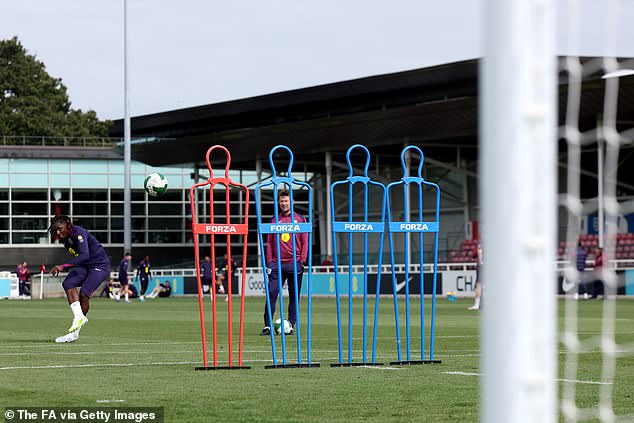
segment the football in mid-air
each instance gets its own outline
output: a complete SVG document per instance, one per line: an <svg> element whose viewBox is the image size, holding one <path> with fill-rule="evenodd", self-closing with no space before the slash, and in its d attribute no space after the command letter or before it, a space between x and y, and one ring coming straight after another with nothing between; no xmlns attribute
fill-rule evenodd
<svg viewBox="0 0 634 423"><path fill-rule="evenodd" d="M144 189L150 196L155 197L165 194L168 189L168 182L166 177L157 172L147 175L144 181Z"/></svg>
<svg viewBox="0 0 634 423"><path fill-rule="evenodd" d="M281 321L282 320L278 318L274 323L274 330L277 335L281 334L282 326ZM284 333L287 335L292 333L292 326L291 324L288 320L284 320Z"/></svg>

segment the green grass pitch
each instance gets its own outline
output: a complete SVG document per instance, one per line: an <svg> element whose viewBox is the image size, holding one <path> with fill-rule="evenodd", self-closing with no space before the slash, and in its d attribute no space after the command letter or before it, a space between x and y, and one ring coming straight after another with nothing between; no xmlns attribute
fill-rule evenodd
<svg viewBox="0 0 634 423"><path fill-rule="evenodd" d="M193 371L203 363L197 298L172 298L122 303L100 299L93 299L88 324L82 331L79 341L72 344L54 344L53 339L65 332L71 321L71 314L65 299L0 302L0 404L1 408L24 406L40 407L161 406L165 408L165 421L193 422L226 421L314 422L389 421L464 422L479 420L480 381L479 313L466 310L472 300L447 301L444 297L438 299L434 358L443 361L438 365L393 366L388 363L396 360L392 299L381 298L377 360L384 366L331 368L329 364L338 362L335 298L317 298L313 300L312 362L320 363L320 368L265 369L271 362L270 338L260 336L264 298L246 298L244 364L252 367L248 370ZM580 354L577 388L579 406L596 407L601 379L601 354L597 351ZM634 404L631 383L634 378L634 356L627 355L618 359L613 388L613 409L618 416L634 416ZM579 301L579 333L589 337L600 332L603 301ZM634 300L618 300L617 343L631 345L634 341ZM226 303L221 300L218 304L219 366L227 366L226 331ZM354 299L354 361L360 361L362 353L362 300ZM412 319L412 360L420 360L418 320ZM287 338L287 363L297 362L297 345L294 336ZM369 301L368 360L371 356L373 301ZM211 323L207 326L210 366L212 362ZM560 376L565 355L561 343L558 348ZM344 362L347 358L347 331L344 325ZM280 336L276 336L277 358L281 362ZM237 362L237 327L235 323L234 358ZM342 311L347 317L347 301L342 301ZM302 342L302 355L306 358L306 343ZM211 305L208 301L205 305L208 317ZM233 300L236 313L239 301Z"/></svg>

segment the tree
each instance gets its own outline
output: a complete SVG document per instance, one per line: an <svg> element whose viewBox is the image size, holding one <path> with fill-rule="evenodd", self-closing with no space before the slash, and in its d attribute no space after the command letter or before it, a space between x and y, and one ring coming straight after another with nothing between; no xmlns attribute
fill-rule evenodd
<svg viewBox="0 0 634 423"><path fill-rule="evenodd" d="M45 65L27 52L18 39L15 37L9 40L0 40L0 136L55 136L62 137L107 136L111 121L100 121L94 111L84 112L72 109L66 88L59 78L53 78L46 72Z"/></svg>

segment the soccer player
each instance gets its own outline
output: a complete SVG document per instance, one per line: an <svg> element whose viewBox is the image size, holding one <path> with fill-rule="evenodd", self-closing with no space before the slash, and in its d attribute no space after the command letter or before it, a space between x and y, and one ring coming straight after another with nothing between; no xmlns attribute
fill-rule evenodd
<svg viewBox="0 0 634 423"><path fill-rule="evenodd" d="M26 260L24 262L18 265L16 272L18 277L19 283L19 294L20 298L26 298L30 296L30 292L27 288L27 284L29 279L31 275L30 271L28 269Z"/></svg>
<svg viewBox="0 0 634 423"><path fill-rule="evenodd" d="M139 300L142 302L146 301L144 295L148 287L149 280L153 279L151 273L151 268L149 256L145 256L145 258L139 262L136 276L140 281L140 287L141 287L140 291Z"/></svg>
<svg viewBox="0 0 634 423"><path fill-rule="evenodd" d="M294 330L297 316L297 306L295 302L294 269L297 268L297 293L301 292L301 288L304 266L307 260L308 248L308 234L304 232L295 234L296 255L293 254L293 239L289 233L280 234L280 249L281 275L278 274L278 263L276 234L268 234L267 240L266 257L271 317L275 312L276 304L279 293L279 279L281 278L282 284L287 283L289 291L288 313L287 318L292 325L291 334ZM278 201L280 210L277 222L272 218L273 223L305 223L306 221L302 216L296 213L291 217L290 202L290 194L288 190L279 190L278 195ZM264 325L261 335L270 335L270 323L265 302Z"/></svg>
<svg viewBox="0 0 634 423"><path fill-rule="evenodd" d="M165 281L162 285L161 283L158 287L155 287L151 293L147 295L147 298L156 298L157 296L160 298L166 298L170 296L171 294L171 287L169 281Z"/></svg>
<svg viewBox="0 0 634 423"><path fill-rule="evenodd" d="M217 279L216 278L217 292L223 295L225 292L224 283L231 283L235 275L236 265L235 261L232 259L230 264L229 262L228 255L226 252L223 257L219 258L216 269L216 273ZM231 266L231 278L229 278L229 263Z"/></svg>
<svg viewBox="0 0 634 423"><path fill-rule="evenodd" d="M131 292L129 288L128 270L132 257L131 252L126 252L123 259L120 261L119 268L119 279L120 287L119 291L115 295L116 302L120 301L121 296L123 293L125 302L129 302L129 297L131 296Z"/></svg>
<svg viewBox="0 0 634 423"><path fill-rule="evenodd" d="M586 285L586 281L584 275L586 267L586 262L587 254L585 249L582 245L581 240L579 240L576 251L576 264L579 276L577 286L578 284L578 292L574 294L574 299L577 300L579 299L580 295L583 295L583 299L586 300L589 298L588 289Z"/></svg>
<svg viewBox="0 0 634 423"><path fill-rule="evenodd" d="M481 268L483 264L483 255L482 248L480 243L478 243L477 252L476 282L475 285L475 295L474 304L467 309L470 310L478 310L482 307L481 303L482 291L483 287L482 286L481 275Z"/></svg>
<svg viewBox="0 0 634 423"><path fill-rule="evenodd" d="M56 277L60 272L69 271L62 283L73 315L73 320L67 334L59 337L54 341L60 343L77 341L81 329L88 321L86 316L89 310L90 296L109 275L110 264L108 256L98 240L84 228L73 224L70 218L64 215L60 215L52 218L48 232L62 241L72 258L65 263L54 266L49 273Z"/></svg>
<svg viewBox="0 0 634 423"><path fill-rule="evenodd" d="M211 259L209 256L205 256L203 261L200 262L200 270L202 282L203 289L203 293L206 293L212 285L212 270Z"/></svg>

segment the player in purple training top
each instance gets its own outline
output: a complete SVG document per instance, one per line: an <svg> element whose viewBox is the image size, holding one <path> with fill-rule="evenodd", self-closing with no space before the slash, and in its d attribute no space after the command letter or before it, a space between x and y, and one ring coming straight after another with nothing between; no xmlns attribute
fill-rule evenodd
<svg viewBox="0 0 634 423"><path fill-rule="evenodd" d="M88 321L86 314L88 313L90 297L103 281L109 277L110 263L109 258L98 240L84 228L73 224L69 216L60 215L53 217L48 231L62 241L64 246L69 252L72 258L65 263L54 266L49 273L56 277L60 272L67 271L68 273L62 284L67 296L74 319L67 334L57 338L55 342L73 342L78 339L80 330Z"/></svg>

